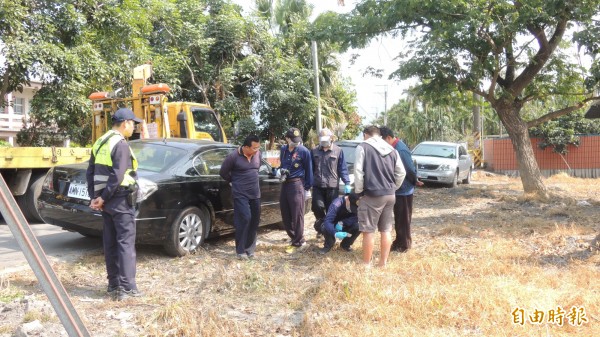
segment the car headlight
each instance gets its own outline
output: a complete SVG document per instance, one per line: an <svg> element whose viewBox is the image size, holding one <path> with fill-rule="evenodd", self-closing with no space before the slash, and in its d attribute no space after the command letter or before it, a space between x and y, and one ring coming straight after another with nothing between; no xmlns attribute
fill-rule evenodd
<svg viewBox="0 0 600 337"><path fill-rule="evenodd" d="M451 171L452 169L450 165L448 164L444 164L439 166L438 170L445 171Z"/></svg>
<svg viewBox="0 0 600 337"><path fill-rule="evenodd" d="M141 202L149 198L152 194L158 190L158 188L157 184L147 179L143 178L139 178L138 181L138 186L139 186L137 202Z"/></svg>

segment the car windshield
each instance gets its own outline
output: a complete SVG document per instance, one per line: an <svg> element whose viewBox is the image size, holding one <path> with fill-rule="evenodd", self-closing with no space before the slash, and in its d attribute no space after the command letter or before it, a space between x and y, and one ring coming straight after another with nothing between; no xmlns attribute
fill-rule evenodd
<svg viewBox="0 0 600 337"><path fill-rule="evenodd" d="M195 130L198 132L203 132L208 133L212 137L214 141L221 142L223 141L221 133L221 129L219 123L215 114L213 110L202 108L193 108L192 111L194 122Z"/></svg>
<svg viewBox="0 0 600 337"><path fill-rule="evenodd" d="M131 142L130 146L138 162L138 169L140 169L155 172L163 172L175 164L180 157L185 156L186 152L183 150L161 144L136 142Z"/></svg>
<svg viewBox="0 0 600 337"><path fill-rule="evenodd" d="M420 144L414 149L412 153L413 155L433 157L439 157L443 158L456 159L456 148L453 146L444 145L436 144Z"/></svg>
<svg viewBox="0 0 600 337"><path fill-rule="evenodd" d="M338 144L338 145L342 150L344 154L344 158L347 164L348 169L351 173L352 172L354 163L355 163L355 153L357 144L351 144L353 145L345 144Z"/></svg>

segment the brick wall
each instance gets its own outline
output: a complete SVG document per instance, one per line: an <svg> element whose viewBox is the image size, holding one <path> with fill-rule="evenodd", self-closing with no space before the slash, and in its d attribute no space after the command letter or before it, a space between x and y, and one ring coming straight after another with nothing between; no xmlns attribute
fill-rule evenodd
<svg viewBox="0 0 600 337"><path fill-rule="evenodd" d="M600 136L580 136L580 145L577 147L570 144L567 155L561 155L552 151L550 147L542 150L538 145L541 140L538 138L531 139L535 157L544 176L549 176L561 172L566 172L572 176L588 178L596 178L600 177ZM500 173L518 176L518 167L515 153L513 149L511 140L507 138L484 139L484 162L489 170Z"/></svg>

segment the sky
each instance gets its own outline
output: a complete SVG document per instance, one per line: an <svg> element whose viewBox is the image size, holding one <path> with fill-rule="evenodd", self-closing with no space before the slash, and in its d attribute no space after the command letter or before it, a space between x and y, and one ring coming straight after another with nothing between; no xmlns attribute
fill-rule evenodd
<svg viewBox="0 0 600 337"><path fill-rule="evenodd" d="M393 104L399 101L404 90L408 88L409 81L400 82L387 79L390 73L397 69L397 63L394 58L400 51L402 45L400 40L385 37L371 42L369 46L363 49L352 49L340 56L342 75L350 78L357 95L357 104L358 112L364 119L365 124L373 120L387 108L389 110ZM321 13L328 11L343 13L351 11L354 7L355 1L345 0L345 6L339 6L337 0L307 0L313 7L312 21ZM383 77L362 76L368 66L378 69L383 69ZM244 0L233 0L242 5L247 12L252 8L252 1ZM353 54L359 55L352 64L350 60Z"/></svg>

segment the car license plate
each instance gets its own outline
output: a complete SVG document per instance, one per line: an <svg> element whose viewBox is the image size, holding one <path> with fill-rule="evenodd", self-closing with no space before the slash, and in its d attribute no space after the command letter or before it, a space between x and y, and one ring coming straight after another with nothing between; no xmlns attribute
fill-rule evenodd
<svg viewBox="0 0 600 337"><path fill-rule="evenodd" d="M87 187L85 184L73 183L71 183L69 187L67 196L70 197L87 200L90 200L88 192Z"/></svg>
<svg viewBox="0 0 600 337"><path fill-rule="evenodd" d="M417 178L427 178L427 174L425 173L418 172L417 176L419 177Z"/></svg>

